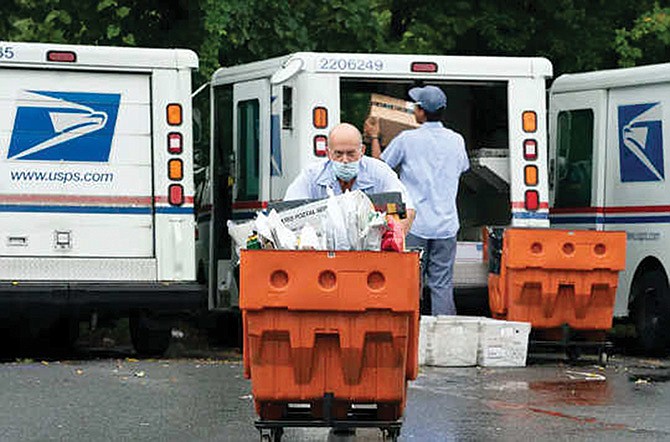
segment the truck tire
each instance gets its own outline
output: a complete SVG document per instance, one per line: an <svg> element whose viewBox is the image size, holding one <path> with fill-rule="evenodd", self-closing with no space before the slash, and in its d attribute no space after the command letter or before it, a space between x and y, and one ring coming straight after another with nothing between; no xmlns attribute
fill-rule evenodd
<svg viewBox="0 0 670 442"><path fill-rule="evenodd" d="M131 340L134 348L137 354L144 357L160 357L164 355L170 345L171 335L171 327L166 323L157 319L151 318L141 312L130 316L129 321Z"/></svg>
<svg viewBox="0 0 670 442"><path fill-rule="evenodd" d="M635 280L631 291L633 296L632 317L636 328L638 348L646 354L658 354L665 351L669 342L667 331L670 324L670 289L664 272L659 269L645 271Z"/></svg>

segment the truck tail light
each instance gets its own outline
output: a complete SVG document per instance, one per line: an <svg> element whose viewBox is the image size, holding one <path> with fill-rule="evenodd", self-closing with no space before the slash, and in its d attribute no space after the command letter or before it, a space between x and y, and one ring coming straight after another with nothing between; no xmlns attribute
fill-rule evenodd
<svg viewBox="0 0 670 442"><path fill-rule="evenodd" d="M525 209L531 211L537 211L539 208L539 193L535 190L527 190L525 193Z"/></svg>
<svg viewBox="0 0 670 442"><path fill-rule="evenodd" d="M522 115L522 121L523 131L529 133L536 132L537 128L537 114L533 111L524 111Z"/></svg>
<svg viewBox="0 0 670 442"><path fill-rule="evenodd" d="M327 137L324 135L317 135L314 138L313 146L314 144L314 155L318 157L325 157L327 154Z"/></svg>
<svg viewBox="0 0 670 442"><path fill-rule="evenodd" d="M525 184L528 186L536 186L538 183L538 170L537 166L533 165L528 165L524 167L524 172Z"/></svg>
<svg viewBox="0 0 670 442"><path fill-rule="evenodd" d="M47 51L47 61L54 62L76 62L76 53L72 51Z"/></svg>
<svg viewBox="0 0 670 442"><path fill-rule="evenodd" d="M432 62L411 62L411 72L428 73L435 73L438 71L438 67L436 63Z"/></svg>
<svg viewBox="0 0 670 442"><path fill-rule="evenodd" d="M182 185L178 184L171 184L168 189L168 203L174 206L181 206L184 202L184 194Z"/></svg>
<svg viewBox="0 0 670 442"><path fill-rule="evenodd" d="M537 160L537 141L533 139L526 139L523 143L523 152L525 160Z"/></svg>
<svg viewBox="0 0 670 442"><path fill-rule="evenodd" d="M168 162L168 175L170 180L177 181L183 179L183 163L181 159L170 159Z"/></svg>
<svg viewBox="0 0 670 442"><path fill-rule="evenodd" d="M168 152L171 154L181 154L183 149L183 138L181 133L172 132L168 134Z"/></svg>
<svg viewBox="0 0 670 442"><path fill-rule="evenodd" d="M180 125L182 122L183 117L182 116L182 107L180 104L172 103L167 106L167 120L168 124L173 126Z"/></svg>
<svg viewBox="0 0 670 442"><path fill-rule="evenodd" d="M313 124L315 128L320 129L325 129L328 125L328 113L326 107L315 107L313 110Z"/></svg>

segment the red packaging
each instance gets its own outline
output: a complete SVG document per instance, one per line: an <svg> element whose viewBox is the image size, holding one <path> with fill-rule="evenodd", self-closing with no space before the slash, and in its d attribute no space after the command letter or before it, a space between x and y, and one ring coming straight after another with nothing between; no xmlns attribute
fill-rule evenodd
<svg viewBox="0 0 670 442"><path fill-rule="evenodd" d="M388 228L386 232L382 235L381 248L382 251L393 251L400 252L404 251L404 235L400 224L391 217L387 217Z"/></svg>

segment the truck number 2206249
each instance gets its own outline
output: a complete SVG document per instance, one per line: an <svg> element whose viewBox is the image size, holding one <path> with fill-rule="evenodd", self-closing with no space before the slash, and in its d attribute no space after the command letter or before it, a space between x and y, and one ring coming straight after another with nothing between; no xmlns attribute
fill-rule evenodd
<svg viewBox="0 0 670 442"><path fill-rule="evenodd" d="M380 71L384 69L384 64L382 60L360 59L330 58L320 58L318 62L319 65L318 70L336 71Z"/></svg>

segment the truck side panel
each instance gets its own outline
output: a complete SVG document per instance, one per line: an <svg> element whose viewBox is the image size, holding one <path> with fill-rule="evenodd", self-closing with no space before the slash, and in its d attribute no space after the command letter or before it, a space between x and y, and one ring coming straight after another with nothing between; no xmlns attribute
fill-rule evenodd
<svg viewBox="0 0 670 442"><path fill-rule="evenodd" d="M634 275L640 263L647 257L652 256L659 260L667 273L669 268L670 258L667 241L670 236L670 185L667 178L670 171L670 159L664 149L670 138L670 101L667 97L670 92L670 83L610 89L608 102L607 157L607 175L605 193L605 206L607 210L604 216L605 230L627 230L627 269L622 273L617 298L615 315L625 315L628 311L628 299Z"/></svg>
<svg viewBox="0 0 670 442"><path fill-rule="evenodd" d="M152 199L151 107L148 75L89 72L54 72L45 70L1 69L0 74L0 104L5 111L0 116L0 177L0 256L61 257L102 257L151 258L154 254Z"/></svg>

